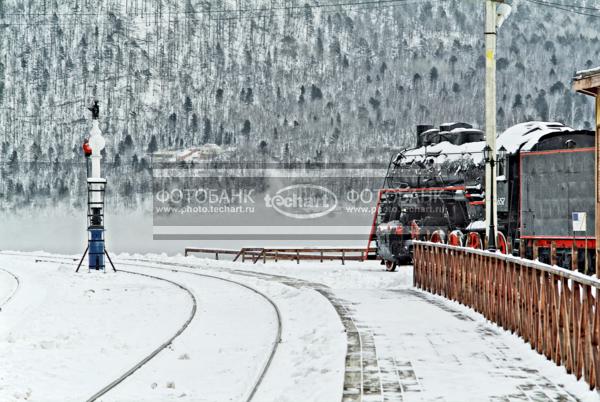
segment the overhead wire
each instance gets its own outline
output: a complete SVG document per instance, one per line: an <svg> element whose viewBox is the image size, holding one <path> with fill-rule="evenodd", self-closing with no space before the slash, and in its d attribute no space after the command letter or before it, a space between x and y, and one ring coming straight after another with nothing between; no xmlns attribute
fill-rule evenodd
<svg viewBox="0 0 600 402"><path fill-rule="evenodd" d="M600 8L586 6L573 4L567 4L544 0L537 0L535 1L549 5L553 5L557 6L573 8L587 10L596 11L600 11Z"/></svg>
<svg viewBox="0 0 600 402"><path fill-rule="evenodd" d="M5 13L4 16L10 15L18 17L60 16L67 17L81 17L85 16L103 18L110 16L122 17L122 16L134 18L148 16L161 18L148 22L152 25L157 25L177 23L182 21L170 19L171 16L184 15L207 15L211 21L237 20L269 17L280 12L301 11L309 9L321 9L320 13L325 15L336 13L342 10L327 10L328 8L337 7L348 10L358 7L355 11L362 10L372 11L374 9L398 7L407 4L447 1L449 0L366 0L361 1L295 6L215 10L206 10L194 12L187 11L169 12L163 12L157 9L153 12L129 13L116 15L115 12L91 13L34 13L30 14L24 13ZM16 22L4 21L0 20L0 26L27 26L32 25L41 26L45 25L52 26L62 26L71 24L76 25L97 25L99 21L89 21L77 20L73 22L59 21L60 22L46 21ZM223 17L212 17L213 14L223 14ZM294 17L303 16L299 13L291 15ZM163 16L167 16L167 20L163 20ZM235 16L226 16L228 13ZM99 23L105 23L102 19Z"/></svg>
<svg viewBox="0 0 600 402"><path fill-rule="evenodd" d="M593 14L585 12L572 9L570 5L559 5L559 3L553 3L541 0L526 0L527 2L555 9L573 13L585 16L596 18L600 18L600 14ZM600 9L593 9L599 11Z"/></svg>
<svg viewBox="0 0 600 402"><path fill-rule="evenodd" d="M217 14L261 12L318 9L334 7L350 7L370 5L380 5L392 3L401 3L407 0L364 0L362 1L348 1L336 3L309 4L286 6L278 6L247 8L214 10L210 8L198 11L194 10L174 11L163 11L156 8L154 12L142 12L126 13L126 15L137 16L154 16L158 13L161 15L179 15L202 14ZM48 12L46 13L4 13L3 16L55 16L99 16L103 14L107 16L112 15L116 15L114 11L107 11L100 13L81 13L77 12L65 13Z"/></svg>

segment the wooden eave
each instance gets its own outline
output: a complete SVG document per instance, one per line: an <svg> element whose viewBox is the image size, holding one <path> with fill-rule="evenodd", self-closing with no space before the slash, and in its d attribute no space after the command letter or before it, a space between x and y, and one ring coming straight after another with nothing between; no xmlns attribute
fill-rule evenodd
<svg viewBox="0 0 600 402"><path fill-rule="evenodd" d="M573 85L574 90L580 93L596 97L598 95L600 88L600 72L592 74L574 80Z"/></svg>

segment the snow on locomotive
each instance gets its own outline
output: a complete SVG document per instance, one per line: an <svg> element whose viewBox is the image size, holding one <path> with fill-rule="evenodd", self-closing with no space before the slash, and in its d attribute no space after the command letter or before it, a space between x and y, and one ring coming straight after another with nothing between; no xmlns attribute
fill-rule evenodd
<svg viewBox="0 0 600 402"><path fill-rule="evenodd" d="M583 232L573 232L572 213L585 213L589 222L594 222L594 131L574 130L560 123L528 122L510 127L497 138L498 157L496 165L497 173L498 247L501 251L532 258L536 252L539 260L550 262L551 246L555 247L558 266L570 267L576 264L572 260L576 254L578 268L583 272L588 267L594 267L595 240L592 224ZM465 123L442 124L439 129L424 125L417 126L417 147L405 150L392 157L379 198L370 240L376 241L377 253L390 271L398 265L410 263L412 256L412 240L419 239L477 248L485 247L485 190L484 133Z"/></svg>

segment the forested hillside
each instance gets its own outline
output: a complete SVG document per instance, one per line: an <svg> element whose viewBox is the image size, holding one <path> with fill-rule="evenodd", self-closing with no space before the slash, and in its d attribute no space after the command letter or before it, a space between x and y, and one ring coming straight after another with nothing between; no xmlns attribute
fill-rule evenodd
<svg viewBox="0 0 600 402"><path fill-rule="evenodd" d="M101 100L101 125L107 139L106 157L112 168L113 182L123 200L135 206L133 195L149 190L148 154L158 149L174 149L209 143L237 146L239 158L268 157L273 160L388 160L386 148L413 145L415 124L461 120L483 126L483 2L462 0L310 1L84 0L0 0L0 200L33 203L35 194L60 198L74 191L83 191L80 144L90 127L86 105L94 98ZM498 130L531 119L557 120L578 128L590 127L594 112L588 98L572 92L570 81L575 70L599 65L598 16L578 14L532 2L519 2L498 36Z"/></svg>

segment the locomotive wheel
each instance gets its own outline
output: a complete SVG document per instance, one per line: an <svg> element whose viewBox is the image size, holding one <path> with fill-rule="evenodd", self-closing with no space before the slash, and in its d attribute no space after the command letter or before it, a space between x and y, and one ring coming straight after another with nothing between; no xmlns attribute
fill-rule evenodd
<svg viewBox="0 0 600 402"><path fill-rule="evenodd" d="M431 236L430 241L434 243L445 243L446 237L445 232L442 230L435 230Z"/></svg>
<svg viewBox="0 0 600 402"><path fill-rule="evenodd" d="M459 247L463 245L463 237L464 237L461 231L459 230L455 230L450 233L450 234L448 238L448 244L454 246L459 246Z"/></svg>
<svg viewBox="0 0 600 402"><path fill-rule="evenodd" d="M508 254L508 247L506 238L503 233L498 231L497 236L497 242L496 242L498 250L503 254Z"/></svg>
<svg viewBox="0 0 600 402"><path fill-rule="evenodd" d="M395 271L396 269L397 264L394 262L386 260L385 263L386 267L386 271L391 272Z"/></svg>
<svg viewBox="0 0 600 402"><path fill-rule="evenodd" d="M480 235L476 232L470 232L467 238L467 242L466 246L470 248L479 249L483 249Z"/></svg>

